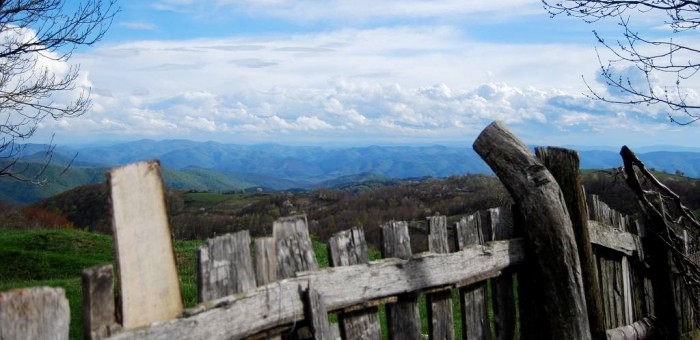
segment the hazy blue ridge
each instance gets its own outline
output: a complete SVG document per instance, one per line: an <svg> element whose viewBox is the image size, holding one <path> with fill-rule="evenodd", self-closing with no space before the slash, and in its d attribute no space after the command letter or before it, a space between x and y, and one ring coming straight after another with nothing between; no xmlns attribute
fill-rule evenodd
<svg viewBox="0 0 700 340"><path fill-rule="evenodd" d="M444 177L467 174L492 174L491 170L473 150L465 147L429 146L377 146L338 148L288 146L276 144L252 145L241 145L181 140L142 140L106 146L68 147L57 146L51 156L51 165L43 177L43 185L19 182L8 178L0 178L0 200L23 204L37 201L80 185L103 182L108 168L142 160L160 160L166 184L175 189L225 191L261 188L270 190L312 189L322 187L343 187L354 183L426 177ZM700 152L693 152L691 148L684 148L679 151L666 151L638 152L639 158L650 168L671 173L679 171L690 177L700 177ZM579 152L582 169L607 169L622 166L621 158L615 148L605 147L606 150L594 150L583 146ZM29 144L24 147L22 161L36 169L47 160L46 145ZM647 150L658 150L648 146ZM65 171L67 163L72 165Z"/></svg>

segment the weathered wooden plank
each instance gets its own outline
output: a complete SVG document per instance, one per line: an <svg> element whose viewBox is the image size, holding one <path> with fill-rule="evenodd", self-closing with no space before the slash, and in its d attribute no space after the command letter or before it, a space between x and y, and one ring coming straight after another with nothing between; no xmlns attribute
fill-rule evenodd
<svg viewBox="0 0 700 340"><path fill-rule="evenodd" d="M621 231L618 229L613 229L610 225L605 225L597 221L591 220L589 222L589 230L591 243L605 247L622 253L628 256L633 256L638 249L637 246L639 244L638 237L628 232Z"/></svg>
<svg viewBox="0 0 700 340"><path fill-rule="evenodd" d="M275 250L277 258L277 279L279 280L294 277L297 272L319 269L315 256L308 229L307 219L305 215L294 215L296 216L283 217L276 220L273 224L273 238L275 241ZM295 328L283 338L289 339L306 338L308 332L305 326L295 324Z"/></svg>
<svg viewBox="0 0 700 340"><path fill-rule="evenodd" d="M494 171L514 199L525 219L525 233L533 248L536 273L543 299L537 307L541 309L539 317L542 328L546 328L542 338L557 339L587 339L591 338L578 253L571 220L563 200L563 195L556 181L546 168L530 151L527 146L508 130L502 122L496 121L484 129L474 143L474 149Z"/></svg>
<svg viewBox="0 0 700 340"><path fill-rule="evenodd" d="M255 265L257 284L260 286L271 283L277 280L277 260L275 248L275 240L271 237L263 237L255 239Z"/></svg>
<svg viewBox="0 0 700 340"><path fill-rule="evenodd" d="M462 311L462 333L464 339L491 339L490 324L488 314L488 306L486 282L479 282L469 286L460 288L460 303ZM457 246L460 251L466 247L476 245L483 244L483 231L480 214L476 213L462 218L456 225L457 235ZM490 233L490 224L488 227Z"/></svg>
<svg viewBox="0 0 700 340"><path fill-rule="evenodd" d="M236 233L223 235L218 237L206 240L204 244L199 247L197 254L197 282L199 289L198 294L199 302L211 300L256 288L256 283L250 251L250 238L248 230L244 230Z"/></svg>
<svg viewBox="0 0 700 340"><path fill-rule="evenodd" d="M330 265L334 267L346 266L369 263L368 249L366 243L363 229L357 227L334 234L329 240ZM339 314L340 332L345 340L360 340L364 339L377 340L381 339L381 328L377 306L364 309Z"/></svg>
<svg viewBox="0 0 700 340"><path fill-rule="evenodd" d="M277 271L277 279L282 279L296 276L296 272L312 270L318 269L318 265L314 255L311 241L308 230L307 220L305 215L298 215L277 219L273 224L273 236L276 245Z"/></svg>
<svg viewBox="0 0 700 340"><path fill-rule="evenodd" d="M615 314L615 323L612 327L617 327L622 326L626 324L625 320L624 311L624 289L622 281L622 267L621 262L623 256L615 256L614 254L614 258L611 262L611 276L614 280L613 287Z"/></svg>
<svg viewBox="0 0 700 340"><path fill-rule="evenodd" d="M363 228L356 227L349 230L342 231L333 235L329 240L330 264L335 267L342 266L346 266L360 264L365 264L369 262L369 255Z"/></svg>
<svg viewBox="0 0 700 340"><path fill-rule="evenodd" d="M659 328L657 319L650 317L645 317L638 321L637 321L632 324L606 330L607 339L612 340L638 340L655 339L662 334Z"/></svg>
<svg viewBox="0 0 700 340"><path fill-rule="evenodd" d="M35 288L17 289L4 292L0 292L0 339L44 339L59 340L68 339L69 333L70 315L68 301L62 288L36 287Z"/></svg>
<svg viewBox="0 0 700 340"><path fill-rule="evenodd" d="M451 290L447 290L426 295L427 306L429 325L429 339L439 339L450 340L454 339L452 292ZM435 253L449 253L449 247L447 229L447 216L433 216L428 218L429 222L429 251Z"/></svg>
<svg viewBox="0 0 700 340"><path fill-rule="evenodd" d="M621 280L622 284L623 302L622 300L623 305L622 306L624 318L624 324L630 324L634 321L633 316L632 286L631 285L632 283L630 277L630 267L628 258L624 255L621 260L621 267L620 265L622 275Z"/></svg>
<svg viewBox="0 0 700 340"><path fill-rule="evenodd" d="M303 318L303 304L298 293L312 285L324 297L327 309L332 312L371 301L410 292L415 292L434 287L448 286L458 282L467 281L475 277L489 277L509 267L520 264L524 261L524 241L519 239L504 241L496 241L483 245L468 247L460 252L445 254L418 254L408 260L386 259L363 265L328 268L313 272L299 273L299 277L273 283L255 290L204 303L185 312L185 317L118 334L113 339L154 339L171 340L175 338L202 339L225 339L249 336L280 325L290 324Z"/></svg>
<svg viewBox="0 0 700 340"><path fill-rule="evenodd" d="M304 296L305 302L305 316L308 321L313 339L320 340L336 340L332 338L330 326L328 318L328 313L322 295L311 286L309 286L305 292Z"/></svg>
<svg viewBox="0 0 700 340"><path fill-rule="evenodd" d="M576 151L562 148L550 147L539 147L535 150L537 156L544 164L552 174L561 188L571 220L582 270L582 278L590 327L593 338L601 340L605 338L605 330L603 310L597 273L595 267L588 226L588 211L579 169L579 157Z"/></svg>
<svg viewBox="0 0 700 340"><path fill-rule="evenodd" d="M277 281L277 270L276 245L273 237L263 237L255 239L255 267L257 286L263 286ZM269 340L278 340L282 337L274 331L269 334L264 334L264 339Z"/></svg>
<svg viewBox="0 0 700 340"><path fill-rule="evenodd" d="M421 330L421 324L418 305L418 295L414 293L400 295L396 303L386 305L387 319L387 323L390 339L405 340L413 339L420 340ZM392 221L381 226L382 234L382 252L384 258L392 258L407 259L411 257L412 253L409 233L407 223L403 221Z"/></svg>
<svg viewBox="0 0 700 340"><path fill-rule="evenodd" d="M121 327L116 323L113 287L113 268L111 264L106 264L85 269L82 273L82 280L83 302L82 308L83 332L85 339L92 339L96 340L104 338L117 331Z"/></svg>
<svg viewBox="0 0 700 340"><path fill-rule="evenodd" d="M495 333L497 339L509 340L516 338L516 306L513 281L514 279L513 271L504 271L503 275L491 280L495 321ZM514 235L514 227L512 213L512 209L508 208L496 208L488 210L488 222L491 226L495 240L511 239Z"/></svg>
<svg viewBox="0 0 700 340"><path fill-rule="evenodd" d="M169 224L166 210L162 179L157 161L136 163L113 169L109 174L113 219L113 226L119 274L122 326L126 329L147 325L153 322L171 319L180 314L183 308Z"/></svg>

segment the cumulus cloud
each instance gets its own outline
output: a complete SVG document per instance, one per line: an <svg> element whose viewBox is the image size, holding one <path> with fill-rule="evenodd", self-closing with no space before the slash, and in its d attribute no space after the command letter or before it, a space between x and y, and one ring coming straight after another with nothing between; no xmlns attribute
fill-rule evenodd
<svg viewBox="0 0 700 340"><path fill-rule="evenodd" d="M593 78L598 65L590 46L566 44L498 44L469 40L456 26L411 26L335 30L319 33L170 41L138 41L104 46L87 54L76 55L100 91L94 95L94 109L90 114L55 128L59 131L85 131L99 137L147 136L210 139L229 142L333 141L340 143L357 141L380 142L416 141L435 142L472 138L493 119L502 120L536 141L547 133L553 136L579 136L580 140L618 128L627 129L633 126L649 126L663 119L656 107L629 108L586 99L580 73L585 70L587 77Z"/></svg>

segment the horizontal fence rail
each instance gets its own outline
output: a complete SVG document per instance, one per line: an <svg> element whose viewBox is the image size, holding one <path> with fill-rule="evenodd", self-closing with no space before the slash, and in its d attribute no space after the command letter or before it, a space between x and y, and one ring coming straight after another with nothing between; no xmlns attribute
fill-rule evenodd
<svg viewBox="0 0 700 340"><path fill-rule="evenodd" d="M340 311L345 308L356 306L373 306L374 301L394 297L402 293L417 292L444 286L460 287L498 276L502 270L520 263L524 260L524 245L521 239L496 241L481 245L469 247L460 252L447 254L419 254L407 260L385 259L367 264L330 268L317 271L298 273L296 278L282 280L248 292L206 302L186 311L185 317L118 334L112 339L171 339L175 337L185 337L193 339L223 339L249 336L277 326L289 324L304 319L304 305L299 293L311 286L322 296L329 311Z"/></svg>

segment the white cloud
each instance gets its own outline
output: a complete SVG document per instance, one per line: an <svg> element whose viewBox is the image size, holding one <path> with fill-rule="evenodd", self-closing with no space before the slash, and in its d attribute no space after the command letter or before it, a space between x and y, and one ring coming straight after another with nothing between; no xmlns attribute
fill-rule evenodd
<svg viewBox="0 0 700 340"><path fill-rule="evenodd" d="M147 22L129 21L131 22L121 22L117 23L117 27L118 26L133 30L141 30L150 31L155 30L158 28L155 24Z"/></svg>
<svg viewBox="0 0 700 340"><path fill-rule="evenodd" d="M90 138L122 138L129 136L177 137L237 142L302 142L405 141L443 142L472 138L493 119L503 120L533 140L552 140L564 136L578 136L581 144L587 144L586 139L620 129L633 130L635 126L650 126L664 120L657 108L631 108L592 101L581 94L586 91L580 73L593 80L599 64L591 47L572 44L497 44L471 40L459 29L449 26L348 29L309 34L160 41L140 41L104 46L85 54L76 55L98 90L94 96L95 109L88 115L70 121L70 126L54 126L59 132L80 131Z"/></svg>

